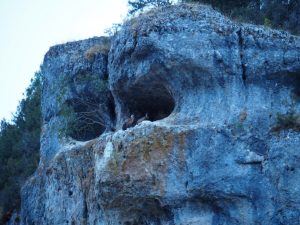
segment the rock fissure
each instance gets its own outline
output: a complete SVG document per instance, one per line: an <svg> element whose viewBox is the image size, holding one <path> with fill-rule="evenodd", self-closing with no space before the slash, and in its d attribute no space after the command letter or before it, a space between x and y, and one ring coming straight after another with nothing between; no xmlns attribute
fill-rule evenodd
<svg viewBox="0 0 300 225"><path fill-rule="evenodd" d="M247 76L246 72L247 74L247 64L245 63L244 54L245 54L244 51L244 43L243 34L243 30L244 29L240 28L239 29L237 32L238 37L239 51L240 59L241 63L242 75L242 80L244 85L246 85Z"/></svg>

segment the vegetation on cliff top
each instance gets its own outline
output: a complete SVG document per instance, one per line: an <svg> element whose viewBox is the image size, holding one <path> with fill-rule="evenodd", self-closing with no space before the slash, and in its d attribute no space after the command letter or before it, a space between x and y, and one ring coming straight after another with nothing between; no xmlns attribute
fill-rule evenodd
<svg viewBox="0 0 300 225"><path fill-rule="evenodd" d="M300 23L299 19L300 15L300 4L299 0L180 0L177 2L192 3L202 3L211 5L215 9L220 11L231 18L241 22L245 22L263 25L276 29L283 29L288 31L293 34L300 35ZM169 0L128 0L129 8L129 14L133 15L144 10L144 9L168 5L170 5L175 1Z"/></svg>

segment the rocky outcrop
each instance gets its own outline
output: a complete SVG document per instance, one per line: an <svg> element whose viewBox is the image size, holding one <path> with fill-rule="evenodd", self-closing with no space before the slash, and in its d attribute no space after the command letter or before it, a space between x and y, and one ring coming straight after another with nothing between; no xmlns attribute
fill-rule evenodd
<svg viewBox="0 0 300 225"><path fill-rule="evenodd" d="M107 44L102 37L54 47L46 54L43 66L45 76L43 102L44 129L42 139L42 158L38 170L22 189L22 224L29 224L231 224L299 224L300 212L299 184L300 173L298 144L300 140L299 129L300 38L286 33L246 24L236 24L207 6L182 5L161 8L146 13L125 23L117 36L113 38L109 53L102 51ZM80 120L87 117L86 111L96 112L101 118L92 118L92 125L99 122L102 126L89 136L80 130L88 120ZM138 119L148 113L149 120L122 131L122 125L133 113ZM82 103L91 100L100 107L82 107ZM109 88L97 85L106 79L108 70ZM87 126L87 131L95 128Z"/></svg>
<svg viewBox="0 0 300 225"><path fill-rule="evenodd" d="M113 102L112 97L108 88L108 78L107 63L108 53L110 46L110 40L105 37L100 37L82 41L69 43L52 47L45 56L44 62L42 66L42 72L44 76L43 83L42 105L43 123L41 142L41 162L44 163L49 161L58 152L60 148L64 148L65 140L65 136L71 136L74 140L84 141L92 139L99 136L105 129L112 129L113 119L113 113L110 112L113 107Z"/></svg>

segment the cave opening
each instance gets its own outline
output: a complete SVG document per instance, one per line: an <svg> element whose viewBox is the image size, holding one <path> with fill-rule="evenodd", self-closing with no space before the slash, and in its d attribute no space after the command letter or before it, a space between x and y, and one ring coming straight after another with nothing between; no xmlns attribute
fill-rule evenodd
<svg viewBox="0 0 300 225"><path fill-rule="evenodd" d="M267 76L268 80L273 80L276 85L281 85L289 87L291 87L291 96L296 102L300 102L300 71L290 72L283 71L278 73L270 74Z"/></svg>
<svg viewBox="0 0 300 225"><path fill-rule="evenodd" d="M143 85L136 85L130 88L130 91L126 92L127 93L122 93L123 102L126 109L128 119L133 114L135 118L135 123L142 119L147 115L148 116L147 120L152 121L160 120L165 118L169 116L173 111L175 107L175 102L172 93L164 86L160 83L156 82L143 82Z"/></svg>
<svg viewBox="0 0 300 225"><path fill-rule="evenodd" d="M293 87L292 93L294 95L292 96L296 101L300 102L300 71L297 72L289 75L293 77L292 81Z"/></svg>
<svg viewBox="0 0 300 225"><path fill-rule="evenodd" d="M103 99L99 99L98 97L91 95L81 95L74 98L67 102L68 111L67 116L66 135L78 141L86 141L91 140L98 137L107 130L111 130L113 126L113 122L115 117L115 112L113 100L112 96L108 95Z"/></svg>

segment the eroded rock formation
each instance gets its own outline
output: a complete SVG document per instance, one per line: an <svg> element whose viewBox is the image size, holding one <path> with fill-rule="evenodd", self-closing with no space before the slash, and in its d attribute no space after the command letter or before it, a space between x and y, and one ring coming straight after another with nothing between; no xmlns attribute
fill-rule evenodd
<svg viewBox="0 0 300 225"><path fill-rule="evenodd" d="M97 38L53 47L47 52L42 69L45 75L43 94L43 107L44 129L42 138L41 163L36 173L27 182L22 191L22 224L123 224L127 225L146 224L299 224L300 212L299 116L300 78L300 38L283 32L245 24L236 24L207 6L180 5L158 9L126 22L120 32L112 39L109 54L107 48L109 39ZM140 118L148 113L150 119L124 131L121 129L124 122L132 114ZM84 111L94 111L99 115L88 129L94 131L87 135L79 129L86 126ZM93 104L86 108L83 104L91 99ZM99 122L99 127L93 128L95 122ZM105 82L108 77L109 85Z"/></svg>

